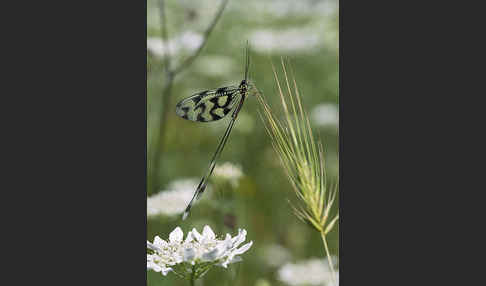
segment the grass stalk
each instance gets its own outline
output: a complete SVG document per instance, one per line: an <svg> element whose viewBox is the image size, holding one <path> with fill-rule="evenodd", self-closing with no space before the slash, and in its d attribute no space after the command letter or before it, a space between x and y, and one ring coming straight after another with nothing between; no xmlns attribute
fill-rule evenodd
<svg viewBox="0 0 486 286"><path fill-rule="evenodd" d="M283 58L281 62L284 79L282 86L277 72L272 64L273 71L277 87L279 99L283 112L283 119L277 116L258 89L256 93L262 110L260 116L269 135L274 149L279 157L285 173L296 195L300 202L298 206L291 205L296 216L308 225L320 233L335 285L337 280L331 259L331 256L326 238L327 234L331 231L339 219L339 212L331 217L331 210L336 200L338 189L338 180L333 184L329 183L326 175L323 145L320 140L315 140L308 115L303 106L301 96L294 77L290 82Z"/></svg>
<svg viewBox="0 0 486 286"><path fill-rule="evenodd" d="M337 285L336 276L336 274L334 270L334 266L332 262L330 253L327 242L326 236L327 235L323 233L325 232L321 232L321 236L325 250L327 258L332 275L333 283L333 285Z"/></svg>

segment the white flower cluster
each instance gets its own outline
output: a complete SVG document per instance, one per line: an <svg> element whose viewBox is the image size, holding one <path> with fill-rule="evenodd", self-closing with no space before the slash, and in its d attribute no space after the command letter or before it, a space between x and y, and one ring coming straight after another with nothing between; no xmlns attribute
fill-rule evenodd
<svg viewBox="0 0 486 286"><path fill-rule="evenodd" d="M198 57L198 61L194 63L194 70L199 73L203 74L207 76L220 77L224 77L229 75L233 73L240 72L239 69L240 68L231 57L226 56L214 55L207 55Z"/></svg>
<svg viewBox="0 0 486 286"><path fill-rule="evenodd" d="M291 253L284 247L278 244L273 244L266 246L263 250L262 257L265 263L270 266L273 267L277 267L282 265L291 259Z"/></svg>
<svg viewBox="0 0 486 286"><path fill-rule="evenodd" d="M203 41L203 37L201 34L190 31L186 31L178 36L171 39L165 44L162 39L157 37L147 37L147 50L155 55L155 56L162 57L166 54L168 49L171 55L177 54L183 52L193 52L199 48Z"/></svg>
<svg viewBox="0 0 486 286"><path fill-rule="evenodd" d="M318 105L312 109L311 114L311 118L316 125L324 127L329 126L338 126L339 122L339 114L338 105L334 104L323 103Z"/></svg>
<svg viewBox="0 0 486 286"><path fill-rule="evenodd" d="M287 20L292 17L310 17L312 16L327 17L331 16L335 13L337 13L338 4L338 0L301 0L297 1L293 0L268 0L264 1L258 0L249 0L245 1L234 1L231 6L227 7L240 13L248 13L248 15L255 17L265 17L266 20L275 20L272 18L284 18Z"/></svg>
<svg viewBox="0 0 486 286"><path fill-rule="evenodd" d="M315 31L314 29L306 28L290 28L285 30L267 29L254 30L249 36L249 40L252 48L258 52L267 53L284 53L288 54L293 53L315 51L323 46L323 36Z"/></svg>
<svg viewBox="0 0 486 286"><path fill-rule="evenodd" d="M238 181L243 175L243 173L240 166L239 165L235 165L229 162L225 162L225 163L216 166L213 173L216 178L218 178L229 181L233 187L237 187L238 185Z"/></svg>
<svg viewBox="0 0 486 286"><path fill-rule="evenodd" d="M201 234L194 228L188 233L185 241L183 238L183 232L179 226L169 234L169 240L165 241L158 236L155 237L153 243L147 242L147 248L154 252L151 254L147 254L147 268L157 272L161 272L164 277L168 272L172 271L181 276L186 277L195 272L197 277L201 276L209 270L209 266L216 265L227 268L228 264L240 261L242 260L238 255L242 254L250 248L253 242L251 241L238 248L241 243L245 241L247 232L243 229L238 229L238 235L232 238L230 234L226 234L225 240L218 240L210 227L205 225Z"/></svg>
<svg viewBox="0 0 486 286"><path fill-rule="evenodd" d="M295 264L288 263L279 269L278 274L278 279L289 285L295 286L302 285L313 285L317 286L324 285L333 285L333 280L332 273L329 267L327 260L314 258L309 260L300 262Z"/></svg>
<svg viewBox="0 0 486 286"><path fill-rule="evenodd" d="M160 192L147 198L147 216L150 217L160 215L170 216L182 214L193 195L196 189L199 180L190 178L188 179L183 179L177 180L168 185L168 189Z"/></svg>

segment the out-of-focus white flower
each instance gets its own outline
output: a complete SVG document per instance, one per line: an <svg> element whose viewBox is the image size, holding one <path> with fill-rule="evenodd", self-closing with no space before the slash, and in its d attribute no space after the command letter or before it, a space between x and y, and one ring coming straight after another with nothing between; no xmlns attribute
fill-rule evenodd
<svg viewBox="0 0 486 286"><path fill-rule="evenodd" d="M234 72L240 72L240 68L234 60L230 57L226 56L208 55L209 56L200 56L194 64L194 69L198 72L205 75L209 76L218 77L227 77Z"/></svg>
<svg viewBox="0 0 486 286"><path fill-rule="evenodd" d="M178 40L180 47L190 51L195 51L203 42L203 37L201 34L189 31L187 31L182 34L178 39Z"/></svg>
<svg viewBox="0 0 486 286"><path fill-rule="evenodd" d="M234 9L231 10L241 12L250 11L252 16L258 15L275 17L277 18L301 16L314 16L325 17L337 13L338 1L336 0L301 0L297 1L293 0L268 0L264 1L258 0L251 0L249 1L233 1L229 7Z"/></svg>
<svg viewBox="0 0 486 286"><path fill-rule="evenodd" d="M311 285L315 286L326 285L333 285L333 281L332 273L329 267L327 260L323 259L312 259L304 261L293 264L289 262L279 269L278 274L278 278L283 282L289 285L295 286L304 285Z"/></svg>
<svg viewBox="0 0 486 286"><path fill-rule="evenodd" d="M172 181L168 184L167 188L171 190L182 190L193 189L193 191L197 188L195 188L198 184L200 179L191 177L192 178L185 178L179 179Z"/></svg>
<svg viewBox="0 0 486 286"><path fill-rule="evenodd" d="M182 214L185 209L190 201L196 189L198 183L199 183L198 179L191 179L185 179L177 180L169 184L168 190L162 191L158 193L147 198L147 215L148 217L160 215L164 215L169 216Z"/></svg>
<svg viewBox="0 0 486 286"><path fill-rule="evenodd" d="M241 169L241 166L237 165L235 165L229 162L225 162L225 163L216 166L213 172L213 175L217 178L218 178L229 181L233 187L237 187L238 185L238 181L243 175L243 173Z"/></svg>
<svg viewBox="0 0 486 286"><path fill-rule="evenodd" d="M201 34L190 31L187 31L169 40L165 44L162 39L158 37L147 37L147 47L148 51L159 57L163 57L168 50L171 55L177 55L181 53L193 52L201 45L203 41L203 37Z"/></svg>
<svg viewBox="0 0 486 286"><path fill-rule="evenodd" d="M168 272L173 271L182 276L189 278L194 271L196 279L208 271L211 266L215 265L227 268L228 264L241 261L240 255L247 251L251 246L253 242L251 241L240 247L238 246L245 241L247 232L243 229L239 229L237 235L232 238L230 234L226 234L225 239L219 240L210 227L205 225L201 234L194 228L188 234L184 240L182 229L178 227L168 235L170 240L166 241L157 236L155 237L153 243L147 242L147 248L154 252L151 254L147 254L147 269L162 273L165 276Z"/></svg>
<svg viewBox="0 0 486 286"><path fill-rule="evenodd" d="M316 33L314 29L300 28L292 28L284 30L280 30L264 29L255 31L249 35L249 41L253 49L259 52L274 53L290 53L306 51L312 51L322 46L323 39L320 33Z"/></svg>
<svg viewBox="0 0 486 286"><path fill-rule="evenodd" d="M273 245L266 246L263 250L263 258L266 264L272 267L275 267L280 266L291 259L291 255L289 251L284 247L280 245L276 244L271 244Z"/></svg>
<svg viewBox="0 0 486 286"><path fill-rule="evenodd" d="M319 126L335 126L339 124L339 111L337 105L333 104L319 104L311 110L311 118L314 123Z"/></svg>
<svg viewBox="0 0 486 286"><path fill-rule="evenodd" d="M147 216L165 215L169 216L174 215L181 214L187 206L193 195L195 189L188 189L184 190L174 190L162 191L158 193L147 198Z"/></svg>

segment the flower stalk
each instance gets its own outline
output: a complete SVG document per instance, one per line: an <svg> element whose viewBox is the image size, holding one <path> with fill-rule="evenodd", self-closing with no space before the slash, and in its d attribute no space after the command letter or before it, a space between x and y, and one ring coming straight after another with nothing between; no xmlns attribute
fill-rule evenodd
<svg viewBox="0 0 486 286"><path fill-rule="evenodd" d="M192 266L192 271L190 281L190 285L193 286L195 285L195 278L196 277L195 273L196 275L195 271L196 273L195 265Z"/></svg>

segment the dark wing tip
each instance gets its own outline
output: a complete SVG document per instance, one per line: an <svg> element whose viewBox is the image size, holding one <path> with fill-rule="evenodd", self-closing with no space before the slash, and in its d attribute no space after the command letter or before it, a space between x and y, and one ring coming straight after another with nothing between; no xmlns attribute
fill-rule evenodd
<svg viewBox="0 0 486 286"><path fill-rule="evenodd" d="M189 213L189 209L186 209L183 214L182 219L183 220L184 220L188 217Z"/></svg>
<svg viewBox="0 0 486 286"><path fill-rule="evenodd" d="M184 211L182 218L182 220L185 220L188 216L190 212L190 210L192 206L193 200L191 200L188 205Z"/></svg>

